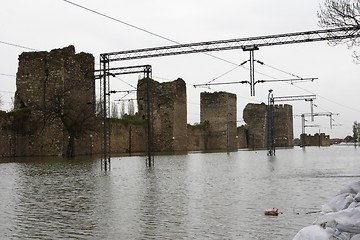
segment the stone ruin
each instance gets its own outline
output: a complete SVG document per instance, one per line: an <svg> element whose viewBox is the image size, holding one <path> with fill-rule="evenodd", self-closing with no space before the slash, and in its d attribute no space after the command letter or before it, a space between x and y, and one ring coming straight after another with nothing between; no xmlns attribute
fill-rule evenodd
<svg viewBox="0 0 360 240"><path fill-rule="evenodd" d="M96 115L95 110L96 101L95 96L94 58L91 54L83 53L75 53L74 45L61 49L55 49L49 52L28 52L20 54L16 85L15 106L14 111L8 113L0 112L0 156L22 156L79 155L100 153L100 121ZM223 92L207 93L201 93L200 99L201 105L200 124L194 125L187 124L187 108L186 85L184 80L180 79L171 82L161 83L150 79L150 99L153 139L152 146L154 152L214 151L236 150L240 148L261 149L266 148L266 104L248 104L243 112L246 125L237 128L237 100L235 94ZM110 136L111 142L111 152L116 153L146 152L147 148L146 127L145 122L147 115L147 78L138 81L137 98L138 106L137 123L112 120ZM275 105L274 110L274 131L275 147L293 147L292 118L292 107L288 105Z"/></svg>
<svg viewBox="0 0 360 240"><path fill-rule="evenodd" d="M94 58L91 54L83 53L76 54L74 46L70 46L62 49L55 49L49 52L24 52L19 57L19 64L16 79L16 91L13 115L19 117L20 114L23 120L15 126L5 129L9 137L8 142L4 148L2 155L21 156L66 155L66 151L74 151L74 149L69 149L70 145L74 148L77 143L77 154L85 154L89 152L89 146L84 146L83 141L79 140L94 129L95 84L94 77Z"/></svg>
<svg viewBox="0 0 360 240"><path fill-rule="evenodd" d="M243 111L243 118L247 125L246 130L248 149L267 149L267 131L268 133L267 124L267 105L263 103L261 104L256 104L250 103L246 105ZM273 105L273 133L274 147L279 147L286 148L293 147L293 121L292 106L287 104L282 105Z"/></svg>

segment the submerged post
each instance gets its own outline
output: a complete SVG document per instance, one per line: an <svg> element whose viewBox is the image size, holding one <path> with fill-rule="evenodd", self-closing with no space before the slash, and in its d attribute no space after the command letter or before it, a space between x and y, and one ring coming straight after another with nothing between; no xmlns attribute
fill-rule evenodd
<svg viewBox="0 0 360 240"><path fill-rule="evenodd" d="M268 156L272 156L275 155L275 150L273 144L273 107L274 103L273 94L272 95L273 90L271 88L269 91L268 97L267 116L267 139L267 144Z"/></svg>
<svg viewBox="0 0 360 240"><path fill-rule="evenodd" d="M101 142L102 140L101 149L101 169L106 171L110 170L110 123L107 118L108 116L108 112L110 101L110 97L108 92L109 88L109 75L108 71L109 67L109 61L107 55L101 55L100 62L102 73L100 85L101 90L100 93L101 94L100 98L102 102L101 110L101 126L102 132L101 130L102 135Z"/></svg>
<svg viewBox="0 0 360 240"><path fill-rule="evenodd" d="M147 93L147 155L146 164L148 167L152 167L154 164L154 158L152 150L152 127L151 100L151 79L150 77L151 69L147 69L145 73L146 73Z"/></svg>

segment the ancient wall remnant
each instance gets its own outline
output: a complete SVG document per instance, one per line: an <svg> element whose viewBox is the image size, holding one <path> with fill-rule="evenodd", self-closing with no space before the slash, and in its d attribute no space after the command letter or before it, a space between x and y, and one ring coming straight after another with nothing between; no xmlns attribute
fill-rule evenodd
<svg viewBox="0 0 360 240"><path fill-rule="evenodd" d="M170 82L160 83L150 79L149 81L150 85L149 90L150 88L151 113L153 136L153 147L154 151L162 152L183 151L187 151L187 112L186 85L184 80L180 79ZM145 119L147 115L147 83L148 79L143 79L138 82L137 93L138 109L140 117L141 115Z"/></svg>
<svg viewBox="0 0 360 240"><path fill-rule="evenodd" d="M243 125L237 128L237 148L240 149L244 149L248 148L248 126L244 125Z"/></svg>
<svg viewBox="0 0 360 240"><path fill-rule="evenodd" d="M200 119L202 124L206 124L208 125L204 131L204 144L205 150L233 150L237 149L237 104L236 95L231 93L223 92L218 92L212 93L206 92L202 92L200 96Z"/></svg>
<svg viewBox="0 0 360 240"><path fill-rule="evenodd" d="M300 137L300 145L301 147L310 146L329 146L331 145L331 141L329 135L325 135L325 133L321 133L319 134L317 133L313 135L301 134Z"/></svg>
<svg viewBox="0 0 360 240"><path fill-rule="evenodd" d="M282 147L286 148L294 146L293 141L294 137L293 136L293 119L292 106L287 104L283 104L285 105L274 105L273 108L273 126L274 146L277 147Z"/></svg>
<svg viewBox="0 0 360 240"><path fill-rule="evenodd" d="M248 147L251 149L267 149L267 139L268 135L267 124L267 114L268 106L263 103L262 104L258 104L248 103L243 112L243 116L244 120L248 126L247 138L248 140ZM273 130L273 141L275 147L293 147L293 127L292 106L287 104L283 105L273 105L273 122L272 126Z"/></svg>
<svg viewBox="0 0 360 240"><path fill-rule="evenodd" d="M16 134L30 136L27 150L22 154L29 155L63 155L68 151L74 151L77 139L94 128L95 85L94 76L94 58L91 54L83 53L76 54L74 46L70 46L62 49L55 49L49 52L24 52L19 57L19 63L16 82L15 111L21 109L27 109L32 113L28 121L31 127L28 131Z"/></svg>
<svg viewBox="0 0 360 240"><path fill-rule="evenodd" d="M250 104L247 104L243 111L243 118L246 123L248 126L248 131L247 135L248 143L248 147L251 149L262 149L266 148L266 139L267 132L266 129L266 119L267 107L264 103L260 104L248 103Z"/></svg>
<svg viewBox="0 0 360 240"><path fill-rule="evenodd" d="M62 49L55 49L49 52L29 52L20 54L16 83L17 89L15 97L15 110L8 113L0 111L0 155L5 157L12 156L27 156L74 155L93 154L101 152L101 130L100 120L95 114L95 93L94 58L91 54L83 53L76 54L73 45ZM145 152L147 148L147 105L149 92L152 139L152 151L159 152L236 150L240 148L261 149L266 148L267 142L267 106L263 104L248 104L242 114L247 125L237 128L237 102L235 94L220 92L211 93L203 92L200 97L200 124L192 126L187 124L187 109L186 86L184 80L180 79L170 82L160 83L150 79L143 79L138 82L137 94L138 112L131 121L127 119L110 119L110 144L112 153L132 153ZM274 105L273 110L273 134L275 147L292 147L293 134L292 109L291 105Z"/></svg>

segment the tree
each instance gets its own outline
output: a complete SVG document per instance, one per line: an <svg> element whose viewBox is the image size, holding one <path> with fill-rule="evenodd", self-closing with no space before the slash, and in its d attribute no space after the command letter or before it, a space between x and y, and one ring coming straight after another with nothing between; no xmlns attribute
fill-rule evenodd
<svg viewBox="0 0 360 240"><path fill-rule="evenodd" d="M82 88L81 83L74 81L71 85L63 88L49 90L53 97L47 100L45 106L42 106L41 110L44 120L45 125L51 124L57 120L60 120L64 128L68 134L68 142L66 152L66 157L74 157L75 153L75 138L78 138L94 130L95 120L94 108L93 104L89 104L87 100L77 91ZM77 92L72 92L75 88Z"/></svg>
<svg viewBox="0 0 360 240"><path fill-rule="evenodd" d="M125 102L123 101L121 101L120 116L121 117L123 117L125 114Z"/></svg>
<svg viewBox="0 0 360 240"><path fill-rule="evenodd" d="M117 104L113 102L111 106L111 117L114 118L119 118L119 113Z"/></svg>
<svg viewBox="0 0 360 240"><path fill-rule="evenodd" d="M101 114L103 110L103 100L100 98L99 97L96 101L95 106L95 112L96 116L101 116Z"/></svg>
<svg viewBox="0 0 360 240"><path fill-rule="evenodd" d="M128 114L131 116L135 115L135 110L134 101L131 99L130 98L128 105Z"/></svg>
<svg viewBox="0 0 360 240"><path fill-rule="evenodd" d="M356 147L357 143L359 140L359 123L358 125L357 121L355 121L353 127L353 139L355 147Z"/></svg>
<svg viewBox="0 0 360 240"><path fill-rule="evenodd" d="M319 19L319 25L324 28L350 27L360 27L360 0L325 0L324 6L320 6L320 9L317 14ZM332 40L329 42L335 45L345 43L350 48L360 46L360 40L356 38L349 39L340 39ZM357 63L360 63L360 56L354 51L353 57Z"/></svg>

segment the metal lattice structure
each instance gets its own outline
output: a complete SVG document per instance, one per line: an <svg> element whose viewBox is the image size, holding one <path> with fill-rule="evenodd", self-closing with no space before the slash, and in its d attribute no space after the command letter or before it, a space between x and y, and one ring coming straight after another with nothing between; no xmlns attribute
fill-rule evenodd
<svg viewBox="0 0 360 240"><path fill-rule="evenodd" d="M220 51L240 49L250 52L250 82L249 80L251 95L255 96L255 86L256 82L254 78L254 51L259 49L260 47L312 42L341 40L344 39L355 39L360 37L360 27L342 27L344 28L324 29L320 30L289 33L254 37L212 41L173 45L158 47L139 49L120 51L100 54L101 76L101 97L103 104L101 115L102 115L103 137L104 141L102 149L102 158L105 164L105 169L110 163L110 143L109 124L106 119L109 114L109 94L110 86L109 79L113 71L117 71L118 69L110 68L110 63L129 60L169 56L197 53L206 53Z"/></svg>
<svg viewBox="0 0 360 240"><path fill-rule="evenodd" d="M110 62L159 57L177 55L197 53L204 53L229 50L240 49L244 51L249 51L250 55L250 80L249 80L251 96L255 96L255 83L256 85L254 66L254 51L259 49L260 47L281 45L290 44L311 42L328 41L346 39L352 39L360 37L360 27L344 27L342 28L326 29L282 34L270 35L254 37L212 41L194 43L171 45L167 46L139 49L121 51L101 54L100 58Z"/></svg>
<svg viewBox="0 0 360 240"><path fill-rule="evenodd" d="M325 112L321 112L317 113L311 112L312 113L307 113L301 114L302 122L302 134L305 134L305 128L308 127L316 127L319 125L307 125L305 124L306 120L305 117L310 115L312 123L314 121L314 117L321 116L329 117L330 122L329 125L331 130L334 125L333 122L334 119L332 117L336 115L339 115L339 113Z"/></svg>
<svg viewBox="0 0 360 240"><path fill-rule="evenodd" d="M111 151L110 138L110 131L111 131L109 118L110 116L110 94L114 92L110 90L110 77L114 77L118 75L131 74L139 73L143 73L145 78L150 79L152 71L152 67L149 65L143 65L123 67L110 68L110 64L105 57L100 60L101 64L101 69L95 72L95 78L100 80L100 100L103 106L100 108L101 122L101 168L106 171L110 169L110 155ZM148 116L148 121L150 125L150 119ZM149 102L147 105L150 106Z"/></svg>
<svg viewBox="0 0 360 240"><path fill-rule="evenodd" d="M275 102L299 101L303 100L306 101L310 101L311 105L311 114L314 115L313 110L313 100L316 99L316 95L311 94L307 95L286 96L276 97L273 96L273 90L271 89L270 88L268 96L267 117L267 144L268 156L272 156L275 155L274 141L273 136L274 138L273 129L273 107Z"/></svg>
<svg viewBox="0 0 360 240"><path fill-rule="evenodd" d="M281 34L244 38L203 42L165 46L159 47L129 50L101 54L101 56L106 56L109 61L123 61L127 60L149 58L184 54L199 53L228 50L239 49L247 51L256 50L254 47L258 48L266 46L270 46L300 43L336 40L360 37L360 27L345 27L343 28L327 29L311 31L300 32Z"/></svg>

